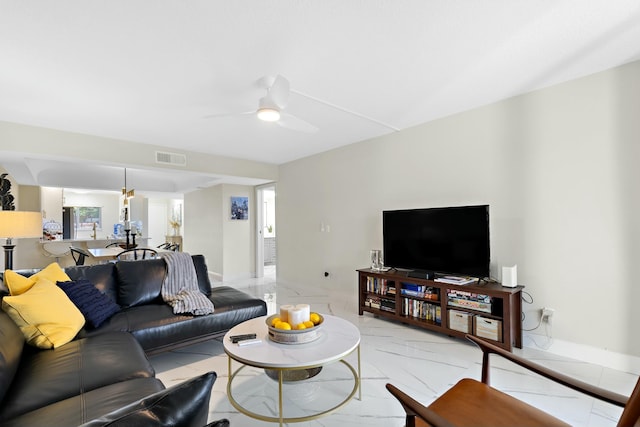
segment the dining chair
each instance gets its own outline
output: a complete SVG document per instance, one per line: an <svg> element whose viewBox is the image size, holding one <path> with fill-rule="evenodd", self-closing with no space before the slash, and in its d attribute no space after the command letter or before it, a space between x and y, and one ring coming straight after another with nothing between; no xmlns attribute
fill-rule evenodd
<svg viewBox="0 0 640 427"><path fill-rule="evenodd" d="M88 252L81 248L70 246L70 251L73 258L75 262L75 265L78 266L84 265L85 261L86 258L90 258L92 256Z"/></svg>
<svg viewBox="0 0 640 427"><path fill-rule="evenodd" d="M118 261L125 260L136 260L153 259L158 258L158 253L155 249L149 248L136 248L134 249L130 249L124 250L118 254L116 258Z"/></svg>

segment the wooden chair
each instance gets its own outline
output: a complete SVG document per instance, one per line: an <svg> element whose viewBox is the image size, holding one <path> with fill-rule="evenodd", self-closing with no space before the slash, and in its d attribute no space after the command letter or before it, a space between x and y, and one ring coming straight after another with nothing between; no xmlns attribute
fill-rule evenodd
<svg viewBox="0 0 640 427"><path fill-rule="evenodd" d="M88 252L83 249L77 247L71 246L70 247L70 251L73 258L75 262L75 265L79 266L84 265L85 260L86 258L90 258L92 256Z"/></svg>
<svg viewBox="0 0 640 427"><path fill-rule="evenodd" d="M117 261L126 260L136 260L153 259L158 257L158 253L155 249L147 248L137 248L133 249L124 250L117 255Z"/></svg>
<svg viewBox="0 0 640 427"><path fill-rule="evenodd" d="M548 379L595 398L624 408L617 425L621 427L640 426L640 378L629 398L619 394L588 384L524 359L475 336L467 335L467 338L477 344L483 352L481 382L465 377L427 407L390 384L385 385L390 393L399 400L406 412L406 427L432 426L437 427L462 426L548 426L568 426L564 422L538 409L493 388L489 384L489 354L497 354Z"/></svg>

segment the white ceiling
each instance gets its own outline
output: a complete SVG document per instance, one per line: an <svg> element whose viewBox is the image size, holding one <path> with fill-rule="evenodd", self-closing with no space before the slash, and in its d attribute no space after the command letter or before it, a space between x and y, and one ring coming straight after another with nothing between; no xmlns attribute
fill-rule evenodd
<svg viewBox="0 0 640 427"><path fill-rule="evenodd" d="M0 120L277 164L424 123L451 114L640 59L640 3L636 0L440 0L202 0L164 1L141 0L0 0ZM203 118L210 114L238 113L256 109L259 98L266 93L259 83L262 76L284 75L290 82L292 91L286 111L319 127L316 133L297 132L248 116Z"/></svg>

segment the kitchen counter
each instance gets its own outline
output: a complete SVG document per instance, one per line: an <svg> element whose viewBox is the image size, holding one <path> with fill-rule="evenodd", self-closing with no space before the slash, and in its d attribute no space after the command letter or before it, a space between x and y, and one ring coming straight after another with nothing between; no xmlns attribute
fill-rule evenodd
<svg viewBox="0 0 640 427"><path fill-rule="evenodd" d="M115 242L126 243L126 239L100 238L94 239L71 239L49 240L45 240L41 241L42 248L47 255L54 257L59 257L69 254L69 246L75 246L86 250L94 248L103 248L110 244ZM143 247L147 245L149 237L136 237L136 242L138 245ZM130 243L132 243L133 239L130 239Z"/></svg>

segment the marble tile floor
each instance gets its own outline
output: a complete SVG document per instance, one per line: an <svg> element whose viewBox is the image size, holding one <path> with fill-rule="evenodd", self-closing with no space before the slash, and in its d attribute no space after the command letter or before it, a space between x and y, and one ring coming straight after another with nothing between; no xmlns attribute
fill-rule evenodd
<svg viewBox="0 0 640 427"><path fill-rule="evenodd" d="M404 426L404 412L399 404L385 389L385 383L391 382L426 405L463 377L480 378L481 352L472 343L374 317L370 313L358 316L356 289L307 288L277 284L273 275L263 278L227 283L267 301L270 315L282 304L309 303L314 311L336 315L353 322L361 332L362 401L355 398L341 409L323 418L287 425L345 427L350 426ZM543 379L501 359L492 359L492 385L573 425L600 427L614 426L621 412L620 408L600 402ZM167 387L213 369L219 375L212 392L209 421L226 417L234 427L278 425L256 420L237 411L227 399L228 362L220 338L149 358L159 377ZM340 400L335 395L347 396L353 385L346 368L341 371L342 363L329 366L313 379L285 385L285 409L298 416L297 408L330 407ZM517 353L554 369L623 394L629 395L637 379L637 375L565 358L532 348L526 347ZM277 383L271 380L261 371L251 368L237 377L238 398L254 406L259 412L274 416L277 405ZM353 366L358 366L355 354L347 358Z"/></svg>

